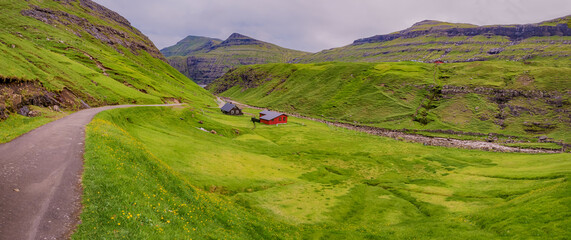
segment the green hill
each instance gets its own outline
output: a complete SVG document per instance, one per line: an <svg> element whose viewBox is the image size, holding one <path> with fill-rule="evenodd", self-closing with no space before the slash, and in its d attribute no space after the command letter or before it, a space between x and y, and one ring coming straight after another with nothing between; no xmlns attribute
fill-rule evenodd
<svg viewBox="0 0 571 240"><path fill-rule="evenodd" d="M272 63L285 63L307 54L304 52L283 48L276 45L257 40L234 32L229 38L224 41L202 37L189 36L175 45L161 50L168 58L169 63L182 73L200 84L207 84L221 76L230 69L244 65Z"/></svg>
<svg viewBox="0 0 571 240"><path fill-rule="evenodd" d="M3 119L27 106L34 105L47 108L57 105L63 109L72 109L126 103L161 103L171 101L180 101L209 102L212 97L206 92L166 63L166 59L148 38L132 26L127 20L116 13L89 0L42 1L32 0L28 1L0 1L1 14L0 39L0 93L0 118Z"/></svg>
<svg viewBox="0 0 571 240"><path fill-rule="evenodd" d="M569 44L571 40L571 16L564 17L535 24L519 25L501 25L479 26L468 24L451 23L429 20L422 21L405 30L389 34L360 39L347 46L326 50L294 60L295 62L304 63L331 61L358 62L386 62L409 61L432 62L438 61L449 62L467 62L497 59L506 60L524 60L536 57L555 59L569 59L571 48Z"/></svg>
<svg viewBox="0 0 571 240"><path fill-rule="evenodd" d="M457 131L480 133L481 137L472 137L483 141L491 133L496 133L528 137L524 141L537 142L539 136L547 135L553 140L571 143L569 135L571 119L568 114L571 109L568 92L571 88L571 66L566 62L539 61L530 63L498 61L445 64L433 64L409 62L391 63L340 63L298 64L276 64L245 66L230 72L208 86L211 92L254 106L268 107L282 111L299 113L305 115L335 121L363 124L392 129L403 129ZM510 139L506 137L505 142L511 144Z"/></svg>

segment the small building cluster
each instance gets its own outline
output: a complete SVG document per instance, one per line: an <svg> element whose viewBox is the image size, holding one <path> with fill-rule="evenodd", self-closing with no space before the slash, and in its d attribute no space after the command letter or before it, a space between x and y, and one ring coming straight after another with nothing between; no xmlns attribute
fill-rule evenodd
<svg viewBox="0 0 571 240"><path fill-rule="evenodd" d="M243 115L243 114L240 108L235 105L231 103L226 103L221 109L221 110L224 114L231 115Z"/></svg>
<svg viewBox="0 0 571 240"><path fill-rule="evenodd" d="M252 119L253 122L260 122L269 125L285 124L288 120L288 116L286 114L267 110L264 110L259 113L259 120L254 117ZM220 108L223 113L229 115L243 115L242 111L239 107L235 105L230 103L226 103L223 107Z"/></svg>
<svg viewBox="0 0 571 240"><path fill-rule="evenodd" d="M287 118L289 117L285 114L277 112L266 110L263 111L259 113L260 117L260 122L263 123L270 125L283 124L287 123Z"/></svg>

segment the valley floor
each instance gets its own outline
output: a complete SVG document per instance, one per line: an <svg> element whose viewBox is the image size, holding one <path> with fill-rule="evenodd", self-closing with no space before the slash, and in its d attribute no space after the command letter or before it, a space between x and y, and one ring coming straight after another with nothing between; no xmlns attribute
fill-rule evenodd
<svg viewBox="0 0 571 240"><path fill-rule="evenodd" d="M377 239L381 238L460 239L488 239L539 238L564 239L569 236L571 196L568 179L571 173L571 156L565 153L545 154L504 153L439 147L398 141L291 116L288 124L277 126L259 125L253 126L249 116L229 116L221 114L217 108L205 109L186 107L173 109L141 108L113 110L102 113L88 126L85 159L83 213L74 239L113 238L192 239ZM257 114L257 110L245 109L246 113Z"/></svg>
<svg viewBox="0 0 571 240"><path fill-rule="evenodd" d="M512 147L507 146L491 142L476 141L470 140L463 140L450 138L434 137L430 137L418 134L408 134L403 131L361 125L327 121L326 120L308 117L293 113L287 113L288 115L319 122L327 124L332 126L345 128L351 130L363 132L374 135L388 137L398 140L420 143L425 145L471 149L502 152L512 152L535 153L561 153L566 150L563 148L559 150L535 149L531 149ZM260 110L265 109L234 101L228 98L218 98L219 103L224 100L245 108L259 109Z"/></svg>

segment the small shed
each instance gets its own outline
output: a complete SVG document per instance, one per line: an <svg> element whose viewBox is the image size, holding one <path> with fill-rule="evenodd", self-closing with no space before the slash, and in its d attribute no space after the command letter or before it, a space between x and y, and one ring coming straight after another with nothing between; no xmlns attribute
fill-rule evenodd
<svg viewBox="0 0 571 240"><path fill-rule="evenodd" d="M227 103L222 107L220 108L221 110L224 114L233 115L243 115L243 114L240 108L237 106L231 103Z"/></svg>
<svg viewBox="0 0 571 240"><path fill-rule="evenodd" d="M287 115L282 113L267 110L263 110L265 111L260 112L260 122L263 123L270 125L283 124L287 123L288 117Z"/></svg>

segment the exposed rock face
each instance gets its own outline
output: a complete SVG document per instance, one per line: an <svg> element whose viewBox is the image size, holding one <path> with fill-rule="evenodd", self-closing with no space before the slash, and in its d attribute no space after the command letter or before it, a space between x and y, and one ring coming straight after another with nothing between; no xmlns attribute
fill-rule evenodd
<svg viewBox="0 0 571 240"><path fill-rule="evenodd" d="M561 94L556 91L530 90L504 89L500 89L484 87L474 87L460 86L444 85L442 89L442 93L444 97L451 97L457 94L474 93L482 95L491 96L498 102L507 101L513 98L520 97L530 98L555 99L559 99Z"/></svg>
<svg viewBox="0 0 571 240"><path fill-rule="evenodd" d="M191 56L186 59L186 64L187 72L184 73L196 82L205 84L210 83L211 79L215 79L219 77L228 70L230 66L221 64L216 64L216 58L205 58L199 57Z"/></svg>
<svg viewBox="0 0 571 240"><path fill-rule="evenodd" d="M67 88L60 92L55 93L47 90L37 81L27 81L18 79L6 78L0 78L0 120L6 119L10 113L17 113L24 116L33 116L38 114L30 110L29 106L32 105L42 107L53 107L54 111L59 111L59 106L64 106L71 109L78 109L89 108L89 106L82 101L70 91Z"/></svg>
<svg viewBox="0 0 571 240"><path fill-rule="evenodd" d="M518 41L529 38L534 37L559 36L571 36L571 30L567 24L559 24L555 26L540 26L536 24L528 24L526 25L502 26L486 26L467 28L450 28L446 29L434 28L430 28L426 30L414 30L414 27L398 33L383 35L379 35L354 41L353 45L357 45L361 44L390 41L400 38L415 38L421 36L432 34L438 36L448 37L465 36L475 36L479 35L488 36L503 36L507 37L512 41Z"/></svg>
<svg viewBox="0 0 571 240"><path fill-rule="evenodd" d="M81 37L80 30L84 30L95 38L108 45L113 46L116 50L119 45L131 50L132 54L139 54L139 51L146 51L154 57L166 61L164 57L160 52L148 38L135 28L124 18L118 14L90 0L79 0L80 4L83 8L104 19L114 22L129 32L125 32L112 27L91 23L88 20L66 12L38 7L40 6L30 5L30 9L22 10L21 15L31 17L51 25L57 24L61 24L72 29L72 31L77 35ZM69 4L70 0L60 1L65 4ZM79 27L80 29L73 30L75 27Z"/></svg>

